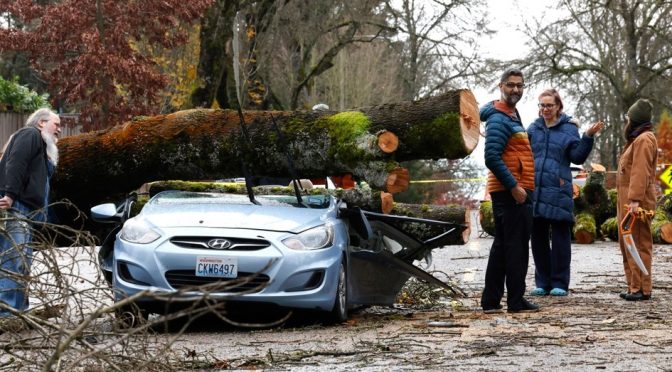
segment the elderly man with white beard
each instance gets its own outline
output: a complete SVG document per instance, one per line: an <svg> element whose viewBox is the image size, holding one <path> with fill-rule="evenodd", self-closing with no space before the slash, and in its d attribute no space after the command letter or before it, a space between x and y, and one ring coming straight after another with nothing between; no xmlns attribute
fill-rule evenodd
<svg viewBox="0 0 672 372"><path fill-rule="evenodd" d="M26 280L29 274L32 261L32 235L30 222L38 223L46 221L48 200L50 187L49 182L58 162L57 138L61 131L59 116L49 109L42 107L29 116L25 126L14 133L5 146L0 163L0 210L3 216L0 226L0 318L13 316L13 312L22 312L27 310L29 305Z"/></svg>

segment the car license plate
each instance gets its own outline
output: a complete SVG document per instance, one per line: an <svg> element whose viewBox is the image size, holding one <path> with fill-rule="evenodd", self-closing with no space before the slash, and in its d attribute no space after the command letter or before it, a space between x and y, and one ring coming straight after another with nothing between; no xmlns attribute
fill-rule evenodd
<svg viewBox="0 0 672 372"><path fill-rule="evenodd" d="M195 274L200 277L211 277L232 278L236 278L238 269L237 258L233 257L221 258L223 257L214 257L198 256L197 259Z"/></svg>

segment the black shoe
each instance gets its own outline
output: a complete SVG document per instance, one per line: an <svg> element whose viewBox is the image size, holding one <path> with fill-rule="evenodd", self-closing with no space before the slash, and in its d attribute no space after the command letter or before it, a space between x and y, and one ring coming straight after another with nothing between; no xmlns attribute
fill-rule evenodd
<svg viewBox="0 0 672 372"><path fill-rule="evenodd" d="M490 314L503 313L503 310L501 305L497 305L493 307L483 307L483 312L486 314Z"/></svg>
<svg viewBox="0 0 672 372"><path fill-rule="evenodd" d="M629 292L626 291L624 292L619 293L619 297L623 299L626 299L626 296L629 295Z"/></svg>
<svg viewBox="0 0 672 372"><path fill-rule="evenodd" d="M633 301L650 300L651 296L650 294L646 295L640 291L635 293L630 293L625 296L625 300L629 301Z"/></svg>
<svg viewBox="0 0 672 372"><path fill-rule="evenodd" d="M521 302L522 303L522 307L518 308L508 308L507 312L511 313L528 312L536 312L540 309L538 305L534 304L523 298Z"/></svg>

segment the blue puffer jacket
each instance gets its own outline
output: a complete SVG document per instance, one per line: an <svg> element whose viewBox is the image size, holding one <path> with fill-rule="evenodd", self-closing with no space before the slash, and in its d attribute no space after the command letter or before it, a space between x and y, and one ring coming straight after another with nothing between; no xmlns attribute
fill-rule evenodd
<svg viewBox="0 0 672 372"><path fill-rule="evenodd" d="M572 177L570 169L570 163L581 165L586 160L592 149L594 141L592 137L585 135L579 137L577 122L570 116L562 114L557 123L549 128L542 117L537 118L527 129L534 156L535 170L534 216L554 220L573 221L573 200Z"/></svg>

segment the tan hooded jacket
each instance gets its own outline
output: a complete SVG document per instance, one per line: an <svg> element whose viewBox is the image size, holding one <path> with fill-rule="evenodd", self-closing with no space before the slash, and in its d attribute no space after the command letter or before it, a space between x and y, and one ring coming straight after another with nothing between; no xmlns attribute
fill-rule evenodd
<svg viewBox="0 0 672 372"><path fill-rule="evenodd" d="M617 176L618 206L620 212L629 201L638 201L641 208L648 210L654 210L656 199L656 175L657 153L657 141L653 132L648 131L639 135L630 146L628 146L620 157ZM618 218L623 218L620 214Z"/></svg>

